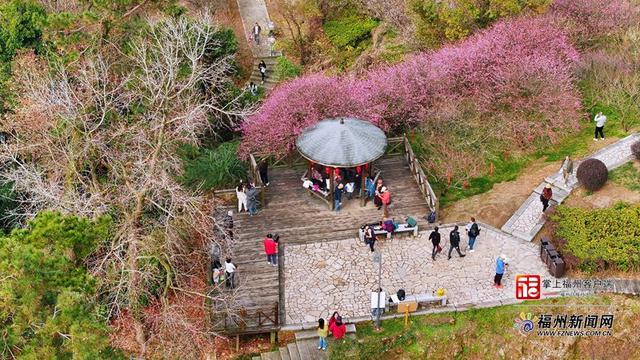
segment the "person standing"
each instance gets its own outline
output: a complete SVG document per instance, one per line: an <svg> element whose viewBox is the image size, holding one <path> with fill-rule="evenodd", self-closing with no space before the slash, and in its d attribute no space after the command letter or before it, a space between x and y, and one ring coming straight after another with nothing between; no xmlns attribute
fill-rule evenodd
<svg viewBox="0 0 640 360"><path fill-rule="evenodd" d="M260 177L262 182L265 186L269 186L268 169L268 164L266 160L262 160L258 166L258 169Z"/></svg>
<svg viewBox="0 0 640 360"><path fill-rule="evenodd" d="M341 208L341 202L343 193L343 189L344 187L342 183L339 183L336 187L334 193L334 207L336 212L339 212Z"/></svg>
<svg viewBox="0 0 640 360"><path fill-rule="evenodd" d="M272 235L270 234L269 233L265 239L263 239L263 243L265 251L265 253L267 256L267 263L272 265L273 267L277 266L277 244Z"/></svg>
<svg viewBox="0 0 640 360"><path fill-rule="evenodd" d="M541 195L540 196L540 200L542 203L543 207L542 212L545 212L549 205L549 201L551 200L552 196L552 189L550 184L547 184L544 188Z"/></svg>
<svg viewBox="0 0 640 360"><path fill-rule="evenodd" d="M225 265L225 272L226 286L231 289L235 288L235 273L237 269L236 265L232 263L231 258L226 258Z"/></svg>
<svg viewBox="0 0 640 360"><path fill-rule="evenodd" d="M595 132L594 137L594 141L598 141L598 135L600 135L603 141L605 139L603 131L607 118L602 112L598 112L598 114L594 117L594 121L596 124Z"/></svg>
<svg viewBox="0 0 640 360"><path fill-rule="evenodd" d="M573 171L573 162L570 158L569 156L566 156L561 168L562 172L562 175L564 180L565 186L568 185L568 180L571 175L572 175Z"/></svg>
<svg viewBox="0 0 640 360"><path fill-rule="evenodd" d="M229 237L229 238L233 239L233 229L234 223L233 218L233 214L232 210L229 210L223 220L223 223L226 231Z"/></svg>
<svg viewBox="0 0 640 360"><path fill-rule="evenodd" d="M248 209L250 216L257 214L257 190L254 183L250 183L247 187L246 193Z"/></svg>
<svg viewBox="0 0 640 360"><path fill-rule="evenodd" d="M328 326L325 322L323 318L318 319L318 324L317 333L319 337L319 343L318 350L325 350L326 352L327 346L327 339L326 339L328 335Z"/></svg>
<svg viewBox="0 0 640 360"><path fill-rule="evenodd" d="M382 191L383 186L384 188L384 183L382 179L378 179L375 188L374 205L377 206L378 211L382 208L383 204L380 196Z"/></svg>
<svg viewBox="0 0 640 360"><path fill-rule="evenodd" d="M497 288L503 288L501 281L505 271L505 268L508 267L508 264L506 255L502 254L497 258L496 263L496 273L494 279L494 284L493 286Z"/></svg>
<svg viewBox="0 0 640 360"><path fill-rule="evenodd" d="M436 226L429 236L429 241L430 239L433 245L432 256L432 258L435 262L435 257L438 253L442 251L440 244L441 239L441 235L438 231L440 229Z"/></svg>
<svg viewBox="0 0 640 360"><path fill-rule="evenodd" d="M459 246L460 240L459 227L456 225L452 231L450 233L450 247L448 255L448 259L450 260L451 258L451 254L454 249L457 251L460 257L465 257L466 255L461 253Z"/></svg>
<svg viewBox="0 0 640 360"><path fill-rule="evenodd" d="M381 189L380 195L380 199L382 203L384 217L389 217L388 208L391 203L391 193L384 185Z"/></svg>
<svg viewBox="0 0 640 360"><path fill-rule="evenodd" d="M375 231L373 230L371 226L367 225L366 224L364 231L364 239L366 244L369 245L371 252L374 252L374 246L376 239Z"/></svg>
<svg viewBox="0 0 640 360"><path fill-rule="evenodd" d="M254 39L255 42L258 46L260 43L260 38L261 28L257 21L253 28L252 32Z"/></svg>
<svg viewBox="0 0 640 360"><path fill-rule="evenodd" d="M467 232L468 238L468 242L469 252L474 252L473 248L477 237L479 235L480 231L479 227L474 217L471 217L471 222L464 228Z"/></svg>
<svg viewBox="0 0 640 360"><path fill-rule="evenodd" d="M264 84L265 83L267 66L263 59L261 60L258 66L261 77L262 84Z"/></svg>
<svg viewBox="0 0 640 360"><path fill-rule="evenodd" d="M236 188L236 192L238 203L238 212L242 212L243 207L245 211L249 211L248 210L247 198L244 185L242 181L242 179Z"/></svg>

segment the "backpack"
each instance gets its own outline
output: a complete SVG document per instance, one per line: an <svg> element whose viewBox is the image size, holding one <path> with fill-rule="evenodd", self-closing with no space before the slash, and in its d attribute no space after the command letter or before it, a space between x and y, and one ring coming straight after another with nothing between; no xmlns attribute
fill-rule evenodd
<svg viewBox="0 0 640 360"><path fill-rule="evenodd" d="M407 225L410 227L415 227L417 225L417 221L412 217L410 217L410 216L406 218Z"/></svg>
<svg viewBox="0 0 640 360"><path fill-rule="evenodd" d="M474 223L471 227L469 231L469 234L474 237L476 237L479 235L480 231L479 227L478 227L477 223Z"/></svg>
<svg viewBox="0 0 640 360"><path fill-rule="evenodd" d="M397 293L397 296L400 301L404 301L406 296L405 290L401 289L399 289Z"/></svg>
<svg viewBox="0 0 640 360"><path fill-rule="evenodd" d="M436 220L436 213L437 212L433 211L426 217L426 220L430 223L434 223Z"/></svg>

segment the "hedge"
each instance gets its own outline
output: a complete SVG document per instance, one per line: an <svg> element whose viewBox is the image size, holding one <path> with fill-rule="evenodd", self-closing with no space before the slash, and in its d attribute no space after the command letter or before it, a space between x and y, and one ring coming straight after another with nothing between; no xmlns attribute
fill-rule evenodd
<svg viewBox="0 0 640 360"><path fill-rule="evenodd" d="M626 271L631 270L640 270L640 204L629 204L620 202L609 208L599 209L587 209L559 206L552 219L555 223L555 241L569 266L576 266L583 271L592 272L606 269L610 269Z"/></svg>

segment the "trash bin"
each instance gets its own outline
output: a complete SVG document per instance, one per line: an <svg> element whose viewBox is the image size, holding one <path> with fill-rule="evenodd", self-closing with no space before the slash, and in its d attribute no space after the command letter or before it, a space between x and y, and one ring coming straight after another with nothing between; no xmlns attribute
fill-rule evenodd
<svg viewBox="0 0 640 360"><path fill-rule="evenodd" d="M554 247L551 243L548 243L546 247L544 249L542 256L542 261L547 265L549 265L550 261L550 252L552 252L556 254L557 257L557 253Z"/></svg>
<svg viewBox="0 0 640 360"><path fill-rule="evenodd" d="M548 239L546 238L542 238L541 241L540 250L540 254L541 258L544 256L544 252L546 248L550 243Z"/></svg>
<svg viewBox="0 0 640 360"><path fill-rule="evenodd" d="M549 265L549 269L551 274L556 278L560 278L564 276L565 270L565 263L561 257L560 256L557 256L553 257Z"/></svg>

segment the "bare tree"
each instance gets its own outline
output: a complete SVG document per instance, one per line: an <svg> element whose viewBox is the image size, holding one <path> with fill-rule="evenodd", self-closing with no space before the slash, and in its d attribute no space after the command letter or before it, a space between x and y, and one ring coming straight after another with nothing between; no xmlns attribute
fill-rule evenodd
<svg viewBox="0 0 640 360"><path fill-rule="evenodd" d="M287 31L301 64L306 64L309 59L313 37L312 23L313 19L320 16L320 12L316 0L269 0L272 6L285 23Z"/></svg>
<svg viewBox="0 0 640 360"><path fill-rule="evenodd" d="M19 135L0 152L0 162L14 163L2 175L3 180L14 182L16 191L28 195L19 215L29 218L44 208L93 217L108 214L114 219L115 227L111 242L100 248L89 260L89 269L102 279L99 293L115 316L123 310L133 319L139 355L145 355L149 337L148 321L145 322L144 299L162 298L173 292L187 291L193 277L201 274L202 261L192 259L206 259L207 241L211 241L215 220L205 209L202 195L182 187L176 177L182 172L182 163L175 151L182 143L197 144L199 135L212 126L236 126L233 121L250 110L239 107L234 98L230 100L226 91L231 72L231 58L227 56L211 60L210 54L220 46L214 36L217 28L205 17L199 20L175 19L158 22L132 42L126 54L113 44L86 52L83 59L75 64L76 68L60 68L53 73L34 69L17 74L16 89L21 96L21 111L4 123ZM36 127L33 123L33 115L41 119ZM203 298L210 296L201 292L192 293Z"/></svg>

